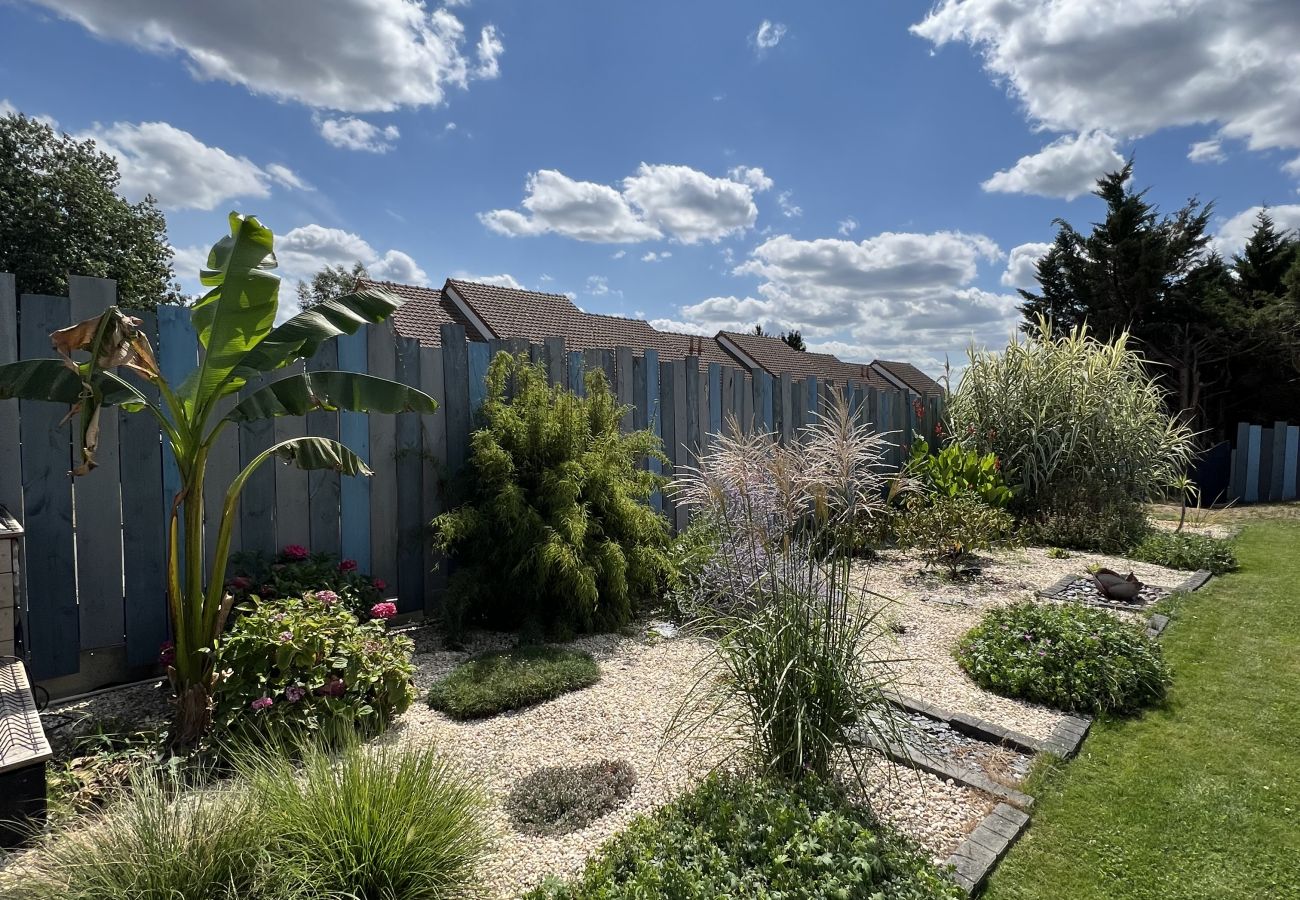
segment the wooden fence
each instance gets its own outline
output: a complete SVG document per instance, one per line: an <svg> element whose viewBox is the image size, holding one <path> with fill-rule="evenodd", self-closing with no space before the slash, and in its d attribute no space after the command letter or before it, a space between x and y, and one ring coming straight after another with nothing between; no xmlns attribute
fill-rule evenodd
<svg viewBox="0 0 1300 900"><path fill-rule="evenodd" d="M443 509L446 480L464 464L477 411L485 398L488 361L497 351L524 352L546 365L551 382L582 390L585 370L603 368L618 399L630 408L623 426L656 430L672 466L691 461L733 414L745 429L760 429L788 442L816 418L830 396L830 385L688 359L660 361L655 350L567 350L560 336L540 343L468 341L461 326L442 326L441 347L426 347L383 324L325 344L306 367L366 372L419 387L438 401L435 415L326 412L247 423L228 429L209 457L206 505L209 517L217 515L225 488L244 463L275 441L303 434L337 438L367 461L375 475L358 479L278 465L259 468L243 493L233 548L270 554L290 543L338 553L385 582L403 614L436 611L446 576L426 537L426 524ZM164 594L164 523L167 509L179 486L179 474L151 416L104 410L96 471L71 479L75 434L65 409L50 403L0 400L0 500L26 527L25 597L16 631L34 677L58 695L147 675L168 632ZM115 300L112 281L72 277L69 297L14 295L14 276L0 274L0 363L52 355L49 332L96 314ZM899 467L915 434L933 436L942 413L937 398L918 404L916 394L849 385L860 418L893 435L886 462ZM200 351L186 308L166 307L141 316L165 375L179 381L194 364ZM687 514L664 495L652 501L680 528ZM207 527L204 544L210 553L217 529Z"/></svg>
<svg viewBox="0 0 1300 900"><path fill-rule="evenodd" d="M1244 423L1238 425L1236 446L1232 453L1229 497L1243 503L1295 500L1298 496L1297 484L1300 479L1300 426L1279 421L1269 426Z"/></svg>

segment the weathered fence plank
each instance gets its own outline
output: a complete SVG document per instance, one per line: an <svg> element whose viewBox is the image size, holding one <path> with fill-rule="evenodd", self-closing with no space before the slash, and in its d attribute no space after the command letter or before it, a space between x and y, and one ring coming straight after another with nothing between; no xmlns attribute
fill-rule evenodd
<svg viewBox="0 0 1300 900"><path fill-rule="evenodd" d="M125 634L121 530L121 474L119 468L119 409L105 406L99 414L99 439L96 454L97 468L87 475L73 480L73 500L76 516L77 593L81 649L103 648L123 644ZM71 275L69 279L70 322L79 322L97 316L116 302L116 283L111 280Z"/></svg>
<svg viewBox="0 0 1300 900"><path fill-rule="evenodd" d="M239 500L241 546L244 551L272 555L277 551L275 532L276 460L267 460L248 476ZM240 466L245 468L260 454L271 447L275 440L274 423L271 418L239 423ZM273 380L272 376L260 375L249 379L246 386L240 393L241 399L249 396ZM223 577L221 573L214 573L214 577Z"/></svg>
<svg viewBox="0 0 1300 900"><path fill-rule="evenodd" d="M4 506L21 523L23 518L21 461L19 431L19 401L15 399L0 400L0 506ZM15 275L0 272L0 365L14 362L19 359L18 342L18 314Z"/></svg>
<svg viewBox="0 0 1300 900"><path fill-rule="evenodd" d="M385 583L385 596L391 596L398 588L397 556L398 534L397 506L399 491L396 461L396 425L394 415L371 413L369 417L371 468L374 474L370 476L371 575ZM391 380L395 378L395 334L390 323L366 327L369 374Z"/></svg>
<svg viewBox="0 0 1300 900"><path fill-rule="evenodd" d="M696 466L703 444L703 436L701 416L702 406L700 401L701 385L698 357L688 356L683 362L685 382L685 398L686 414L685 421L686 431L687 465Z"/></svg>
<svg viewBox="0 0 1300 900"><path fill-rule="evenodd" d="M218 536L225 492L240 470L239 445L239 430L237 426L228 425L213 444L209 453L204 486L205 527L204 532L205 559L212 560ZM215 419L225 416L238 400L238 396L228 396L219 401L214 412ZM231 547L238 551L243 544L237 515L232 530Z"/></svg>
<svg viewBox="0 0 1300 900"><path fill-rule="evenodd" d="M71 422L63 422L67 409L57 404L20 400L23 490L27 552L27 645L31 651L31 670L36 680L71 674L79 670L80 629L73 538L73 517L71 476L73 429ZM23 294L19 330L19 352L23 359L55 357L48 334L71 323L68 298Z"/></svg>
<svg viewBox="0 0 1300 900"><path fill-rule="evenodd" d="M398 527L397 546L397 592L400 612L415 612L424 608L425 599L424 582L423 547L426 532L423 519L423 479L425 473L420 413L406 412L396 416L396 472L398 491L395 513ZM419 389L421 381L419 340L399 336L396 340L395 380Z"/></svg>
<svg viewBox="0 0 1300 900"><path fill-rule="evenodd" d="M442 348L425 347L420 349L420 389L434 400L438 408L434 414L421 417L422 441L424 451L422 489L422 525L426 525L444 510L441 480L446 473L442 462L446 457L446 401L442 355ZM424 569L424 613L430 617L439 611L441 594L446 586L446 576L441 555L434 549L432 541L426 536L422 542L422 557Z"/></svg>
<svg viewBox="0 0 1300 900"><path fill-rule="evenodd" d="M477 427L477 418L487 395L487 375L491 359L488 344L481 342L468 342L468 381L470 424L471 431Z"/></svg>
<svg viewBox="0 0 1300 900"><path fill-rule="evenodd" d="M371 572L370 495L370 479L365 477L338 478L339 518L339 552L343 558L354 561L362 572ZM339 440L368 464L372 464L368 415L361 413L343 411L336 416ZM336 344L337 366L340 371L368 372L367 334L362 330L355 334L339 336ZM315 490L324 490L325 496L318 506L323 509L328 502L329 483L318 483ZM314 434L319 422L309 415L308 427Z"/></svg>
<svg viewBox="0 0 1300 900"><path fill-rule="evenodd" d="M1246 477L1244 495L1244 500L1249 503L1258 502L1259 498L1259 477L1262 434L1262 426L1256 425L1249 425L1248 430L1249 441L1246 450Z"/></svg>
<svg viewBox="0 0 1300 900"><path fill-rule="evenodd" d="M160 306L156 312L157 338L157 357L161 373L172 384L180 384L194 368L197 362L198 345L188 309L176 306ZM179 469L169 444L162 442L163 504L165 528L169 528L172 507L181 488ZM180 528L182 534L177 563L180 568L184 567L183 517ZM237 442L238 428L229 428L225 433Z"/></svg>
<svg viewBox="0 0 1300 900"><path fill-rule="evenodd" d="M341 553L341 518L343 482L361 482L361 492L369 491L364 478L343 478L336 472L328 470L314 470L307 473L308 505L307 509L308 531L311 549L318 552ZM361 427L365 425L364 414L322 410L316 410L307 414L304 421L306 433L312 436L338 440L357 453L357 448L344 441L341 434L341 415L358 416ZM324 343L307 363L307 371L328 371L341 369L339 344L336 338ZM369 432L363 427L354 430Z"/></svg>
<svg viewBox="0 0 1300 900"><path fill-rule="evenodd" d="M1300 465L1298 458L1300 454L1300 426L1291 426L1285 427L1285 435L1283 451L1283 477L1282 500L1293 500L1297 498L1297 470Z"/></svg>
<svg viewBox="0 0 1300 900"><path fill-rule="evenodd" d="M568 356L565 349L565 341L563 337L545 338L544 344L546 364L548 376L548 383L553 386L560 385L567 385L567 364Z"/></svg>
<svg viewBox="0 0 1300 900"><path fill-rule="evenodd" d="M442 412L445 422L445 477L451 479L458 474L466 459L470 427L470 414L468 388L468 349L463 325L442 325L440 331L446 400Z"/></svg>
<svg viewBox="0 0 1300 900"><path fill-rule="evenodd" d="M634 427L633 422L634 389L633 382L633 350L629 347L616 347L615 352L615 379L612 385L618 403L628 409L620 421L620 427L623 432L631 431Z"/></svg>
<svg viewBox="0 0 1300 900"><path fill-rule="evenodd" d="M275 547L280 548L290 545L303 546L315 551L325 549L312 542L309 496L309 472L292 465L285 465L277 460L267 464L274 467L275 493ZM308 435L305 416L282 416L273 419L273 439L275 443ZM296 376L305 372L305 364L300 360L280 371L275 380Z"/></svg>
<svg viewBox="0 0 1300 900"><path fill-rule="evenodd" d="M649 349L644 352L642 359L644 383L644 394L638 394L638 409L644 408L645 426L662 439L663 430L662 415L660 403L660 365L657 351ZM656 490L651 493L650 502L653 509L660 512L663 507L662 491ZM648 462L649 471L661 475L663 468L661 460L652 457Z"/></svg>

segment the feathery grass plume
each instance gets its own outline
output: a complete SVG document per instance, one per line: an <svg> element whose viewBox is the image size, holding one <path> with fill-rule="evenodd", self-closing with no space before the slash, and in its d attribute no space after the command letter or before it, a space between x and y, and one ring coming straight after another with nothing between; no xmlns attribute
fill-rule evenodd
<svg viewBox="0 0 1300 900"><path fill-rule="evenodd" d="M798 445L783 447L769 434L742 434L733 421L701 457L698 468L685 469L675 482L679 502L686 502L718 535L713 557L698 574L680 606L694 613L693 630L710 638L714 645L700 676L674 717L669 734L697 733L722 721L732 726L723 732L737 736L756 771L798 780L808 773L828 778L843 753L860 780L862 771L853 747L865 737L890 742L896 739L895 717L883 694L892 680L888 644L892 641L882 615L887 601L867 589L842 541L824 540L827 533L884 515L886 479L881 464L884 438L856 420L857 410L839 394L816 424L802 431Z"/></svg>
<svg viewBox="0 0 1300 900"><path fill-rule="evenodd" d="M1134 542L1147 527L1140 503L1162 496L1183 474L1195 456L1192 430L1165 411L1164 393L1147 371L1148 362L1130 346L1126 332L1108 342L1098 341L1082 326L1055 337L1047 320L1040 320L1037 331L1023 342L1015 337L1001 353L968 349L970 363L947 407L953 436L964 446L999 456L1008 484L1018 490L1010 508L1022 519L1037 526L1048 543L1116 550Z"/></svg>

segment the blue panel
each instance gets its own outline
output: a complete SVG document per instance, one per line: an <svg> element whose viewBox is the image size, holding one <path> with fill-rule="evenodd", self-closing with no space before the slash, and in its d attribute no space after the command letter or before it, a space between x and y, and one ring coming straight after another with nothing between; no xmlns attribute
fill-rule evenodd
<svg viewBox="0 0 1300 900"><path fill-rule="evenodd" d="M809 376L805 381L805 388L807 392L806 405L806 425L812 425L819 421L821 408L820 404L818 379L814 376Z"/></svg>
<svg viewBox="0 0 1300 900"><path fill-rule="evenodd" d="M769 373L757 370L754 374L755 400L755 415L759 422L759 426L763 432L773 432L774 423L773 379Z"/></svg>
<svg viewBox="0 0 1300 900"><path fill-rule="evenodd" d="M1297 473L1298 457L1300 449L1300 426L1288 426L1286 430L1283 458L1284 462L1282 500L1293 500L1297 498Z"/></svg>
<svg viewBox="0 0 1300 900"><path fill-rule="evenodd" d="M471 419L471 430L475 428L474 419L486 399L487 385L487 372L490 360L489 345L484 342L472 341L467 344L468 357L469 388L469 407Z"/></svg>
<svg viewBox="0 0 1300 900"><path fill-rule="evenodd" d="M340 479L340 536L342 557L357 561L360 571L371 572L370 479L361 477ZM366 413L340 412L339 417L340 441L370 464L369 422ZM366 372L368 367L367 338L363 330L353 335L339 336L338 341L338 365L342 371Z"/></svg>
<svg viewBox="0 0 1300 900"><path fill-rule="evenodd" d="M570 391L579 396L585 395L585 355L579 351L570 351L568 355L568 386Z"/></svg>
<svg viewBox="0 0 1300 900"><path fill-rule="evenodd" d="M648 420L648 426L661 441L663 436L662 417L660 398L660 367L657 350L648 349L643 352L646 380L646 404ZM652 508L662 512L663 501L661 492L656 490L652 494L650 500ZM662 474L662 462L657 459L650 459L648 469L656 474Z"/></svg>
<svg viewBox="0 0 1300 900"><path fill-rule="evenodd" d="M1246 481L1244 495L1244 501L1248 503L1259 501L1259 478L1260 458L1262 442L1262 426L1256 425L1250 425L1248 433L1248 443L1246 465Z"/></svg>
<svg viewBox="0 0 1300 900"><path fill-rule="evenodd" d="M721 365L717 363L709 363L707 372L708 382L707 392L709 405L708 422L708 433L712 435L720 434L722 429L722 378Z"/></svg>
<svg viewBox="0 0 1300 900"><path fill-rule="evenodd" d="M190 309L176 306L161 306L156 309L159 344L157 355L161 372L171 385L180 385L197 364L197 339L190 320ZM169 529L172 503L181 489L181 478L175 459L167 442L163 441L162 452L164 527ZM180 550L178 565L184 570L184 529L182 520L180 532ZM222 435L222 440L238 440L238 429L229 427Z"/></svg>

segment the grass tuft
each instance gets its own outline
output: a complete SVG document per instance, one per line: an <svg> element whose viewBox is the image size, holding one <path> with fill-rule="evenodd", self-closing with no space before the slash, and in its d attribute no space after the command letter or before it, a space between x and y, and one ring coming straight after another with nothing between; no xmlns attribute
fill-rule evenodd
<svg viewBox="0 0 1300 900"><path fill-rule="evenodd" d="M479 655L463 663L430 689L428 701L432 707L457 719L481 718L542 703L562 694L590 686L600 680L599 666L589 654L557 647L531 645Z"/></svg>

